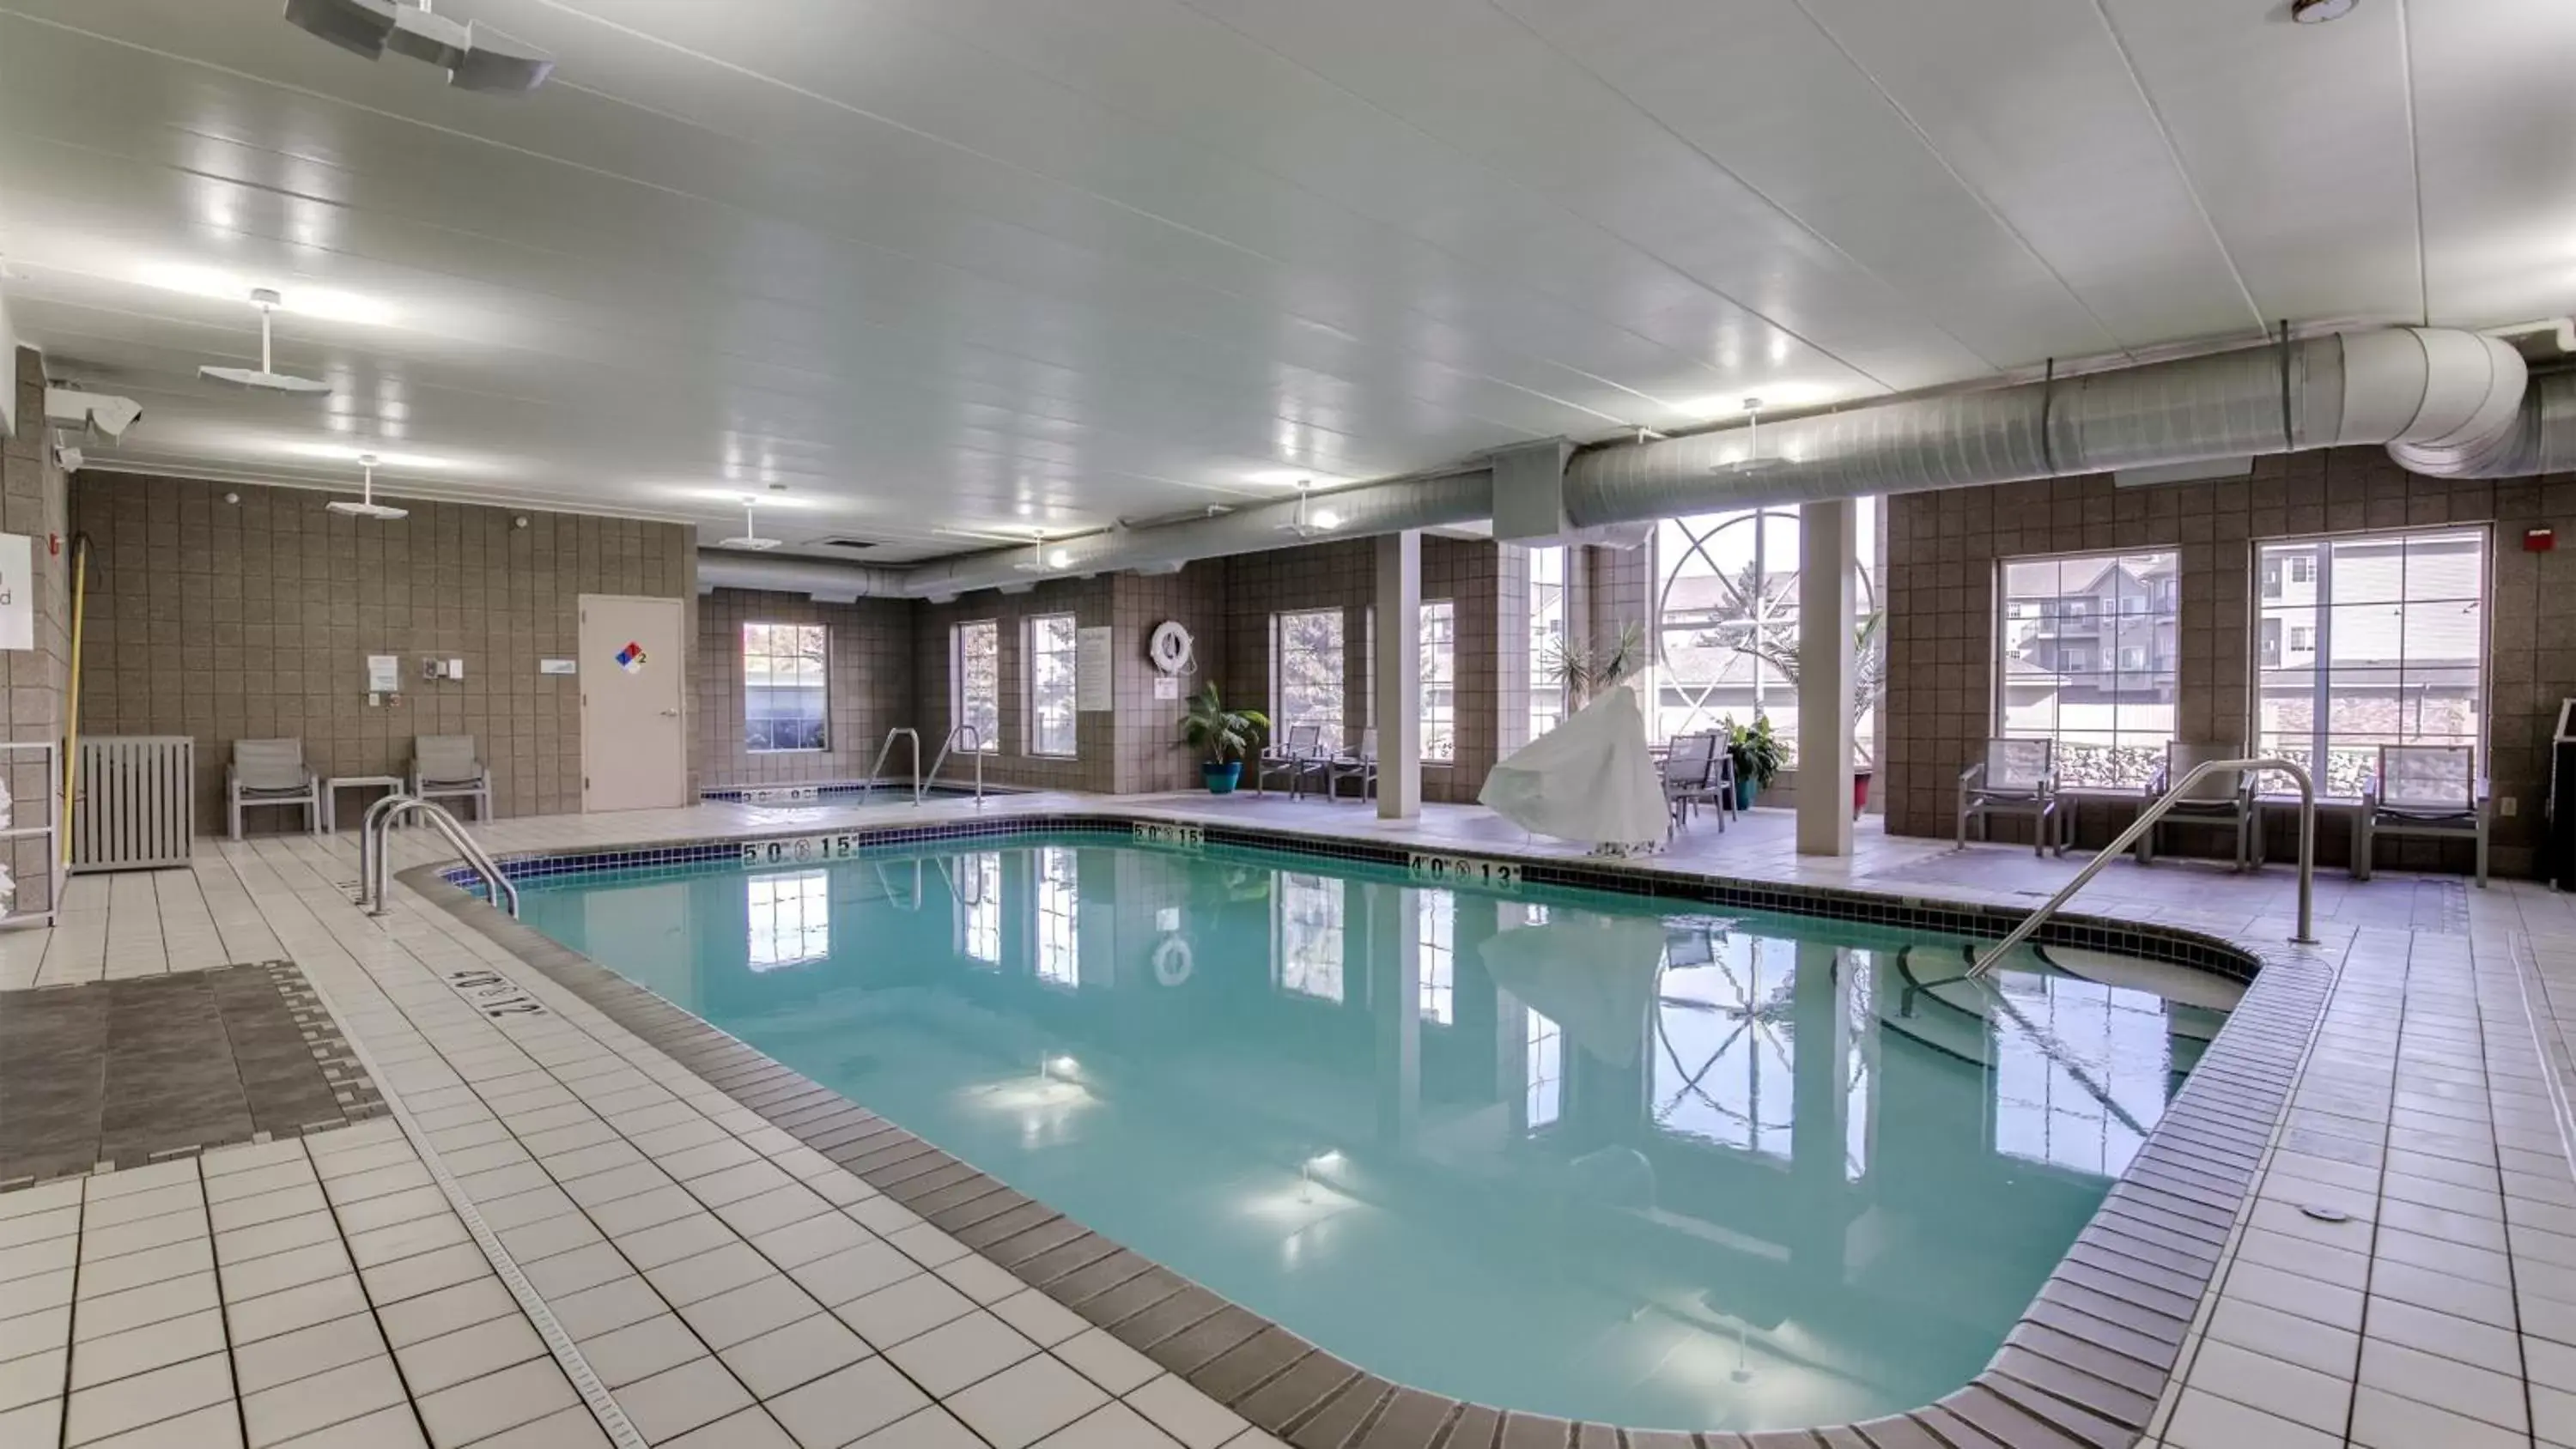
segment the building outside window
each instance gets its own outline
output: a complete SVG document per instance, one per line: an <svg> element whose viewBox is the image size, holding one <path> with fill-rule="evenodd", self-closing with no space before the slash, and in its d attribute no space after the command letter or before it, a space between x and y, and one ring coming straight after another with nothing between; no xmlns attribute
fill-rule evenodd
<svg viewBox="0 0 2576 1449"><path fill-rule="evenodd" d="M1303 724L1320 727L1322 748L1338 751L1344 744L1345 695L1344 616L1340 609L1282 612L1273 618L1273 730L1283 740L1289 729Z"/></svg>
<svg viewBox="0 0 2576 1449"><path fill-rule="evenodd" d="M1458 903L1454 893L1446 890L1424 890L1417 892L1418 970L1418 1018L1423 1022L1445 1026L1454 1024L1455 927Z"/></svg>
<svg viewBox="0 0 2576 1449"><path fill-rule="evenodd" d="M1000 747L1000 722L998 622L990 620L961 623L952 627L951 727L973 727L983 752L997 752Z"/></svg>
<svg viewBox="0 0 2576 1449"><path fill-rule="evenodd" d="M1029 751L1032 755L1071 757L1076 751L1077 660L1077 626L1074 614L1032 616L1028 623Z"/></svg>
<svg viewBox="0 0 2576 1449"><path fill-rule="evenodd" d="M997 852L981 852L957 857L953 860L957 943L960 954L986 965L999 965L1002 958L1001 855Z"/></svg>
<svg viewBox="0 0 2576 1449"><path fill-rule="evenodd" d="M1080 986L1078 915L1079 904L1077 851L1063 847L1042 847L1036 852L1037 976L1042 983L1070 989Z"/></svg>
<svg viewBox="0 0 2576 1449"><path fill-rule="evenodd" d="M1455 755L1455 605L1451 600L1426 601L1420 607L1420 758L1425 761L1451 762Z"/></svg>
<svg viewBox="0 0 2576 1449"><path fill-rule="evenodd" d="M1287 992L1336 1003L1344 1000L1345 914L1345 881L1339 878L1284 871L1277 876L1273 894L1273 955L1276 984Z"/></svg>
<svg viewBox="0 0 2576 1449"><path fill-rule="evenodd" d="M1781 507L1662 520L1655 531L1656 601L1649 729L1658 740L1767 716L1781 739L1784 756L1794 764L1799 727L1796 694L1801 523L1797 510ZM1877 612L1877 499L1856 499L1858 575L1855 591L1855 631ZM1876 722L1874 708L1858 718L1854 733L1863 759L1872 757ZM1871 656L1861 664L1863 678L1875 677L1885 653L1874 633Z"/></svg>
<svg viewBox="0 0 2576 1449"><path fill-rule="evenodd" d="M2175 730L2179 633L2178 554L2166 551L2009 560L2000 565L2001 618L1996 671L1998 733L2011 738L2054 738L2059 782L2072 788L2141 786L2161 763Z"/></svg>
<svg viewBox="0 0 2576 1449"><path fill-rule="evenodd" d="M829 875L823 870L750 876L746 883L748 964L755 972L820 960L830 953Z"/></svg>
<svg viewBox="0 0 2576 1449"><path fill-rule="evenodd" d="M1567 690L1550 666L1563 646L1567 631L1565 572L1567 552L1563 546L1532 548L1529 557L1529 653L1531 662L1530 737L1535 740L1563 722Z"/></svg>
<svg viewBox="0 0 2576 1449"><path fill-rule="evenodd" d="M2255 568L2264 582L2258 621L2256 750L2310 765L2320 794L2352 798L2364 792L2381 744L2449 744L2483 748L2485 628L2489 533L2482 527L2349 535L2261 543ZM2283 583L2276 594L2267 585L2276 574Z"/></svg>
<svg viewBox="0 0 2576 1449"><path fill-rule="evenodd" d="M828 688L827 681L827 632L824 625L746 623L742 630L745 748L752 753L817 752L827 749Z"/></svg>

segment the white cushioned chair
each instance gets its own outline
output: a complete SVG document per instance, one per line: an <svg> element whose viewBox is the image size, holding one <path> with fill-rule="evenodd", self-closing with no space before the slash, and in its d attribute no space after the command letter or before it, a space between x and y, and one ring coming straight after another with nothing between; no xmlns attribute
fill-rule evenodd
<svg viewBox="0 0 2576 1449"><path fill-rule="evenodd" d="M2213 771L2191 786L2137 842L2135 853L2139 864L2152 863L2160 834L2170 825L2199 825L2233 830L2235 836L2233 862L2239 871L2260 867L2263 851L2261 814L2256 802L2253 771ZM2172 741L2167 744L2166 757L2145 786L2142 810L2163 797L2196 768L2207 762L2244 758L2241 745Z"/></svg>
<svg viewBox="0 0 2576 1449"><path fill-rule="evenodd" d="M2053 739L1988 739L1985 759L1960 773L1958 790L1957 845L1963 849L1972 817L1982 822L1993 815L2024 817L2034 820L2034 854L2064 853L2066 820L2057 794Z"/></svg>
<svg viewBox="0 0 2576 1449"><path fill-rule="evenodd" d="M468 799L475 803L477 822L490 821L492 813L490 771L478 758L474 736L415 736L415 751L408 774L410 793L423 800Z"/></svg>
<svg viewBox="0 0 2576 1449"><path fill-rule="evenodd" d="M232 757L225 770L229 838L242 840L242 817L245 809L263 806L301 807L307 834L319 832L321 804L319 781L304 762L301 738L235 740L232 746Z"/></svg>
<svg viewBox="0 0 2576 1449"><path fill-rule="evenodd" d="M2380 835L2440 836L2475 840L2475 881L2481 889L2487 885L2489 845L2489 803L2487 782L2476 774L2475 747L2463 745L2381 745L2377 764L2355 820L2352 875L2358 879L2369 879L2375 840Z"/></svg>

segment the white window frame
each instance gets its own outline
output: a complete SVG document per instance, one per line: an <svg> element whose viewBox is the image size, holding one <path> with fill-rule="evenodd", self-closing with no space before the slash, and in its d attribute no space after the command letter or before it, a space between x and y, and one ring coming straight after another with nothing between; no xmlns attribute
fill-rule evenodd
<svg viewBox="0 0 2576 1449"><path fill-rule="evenodd" d="M1458 910L1456 893L1445 890L1422 890L1418 892L1417 918L1418 1019L1426 1024L1449 1026L1455 1022L1455 935Z"/></svg>
<svg viewBox="0 0 2576 1449"><path fill-rule="evenodd" d="M2179 594L2163 581L2180 573L2178 548L2093 549L2006 558L1995 563L1995 622L1987 643L1994 686L1989 706L1992 732L1999 737L2056 739L2059 781L2064 787L2129 789L2144 783L2176 736L2180 720L2178 659L2164 652L2159 642L2125 643L2138 628L2180 630ZM2016 674L2008 665L2020 650L2036 648L2044 637L2056 639L2054 672L2061 678L2045 729L2014 722L2013 691L2035 689L2031 674ZM2087 594L2065 592L2067 566L2123 568L2144 576L2141 591L2099 601ZM2110 700L2087 707L2108 713L2108 728L2068 724L2069 691L2100 692L2107 688ZM2012 587L2015 569L2055 568L2056 593L2016 596ZM2076 749L2094 749L2103 735L2109 736L2108 753L2090 764ZM2161 677L2167 699L2128 699L2127 693L2153 694ZM2170 559L2166 574L2153 572L2158 559ZM2166 717L2160 730L2153 717L2160 708Z"/></svg>
<svg viewBox="0 0 2576 1449"><path fill-rule="evenodd" d="M742 716L746 754L826 754L831 747L830 690L830 643L828 626L820 623L744 621L738 639L738 657L743 674ZM781 745L754 742L756 723L803 716L754 716L754 699L769 697L759 691L812 693L820 705L820 731L812 743ZM776 683L779 664L803 665L809 658L815 662L812 682ZM778 648L777 631L792 631L794 643L785 649ZM761 647L754 649L754 630L763 631Z"/></svg>
<svg viewBox="0 0 2576 1449"><path fill-rule="evenodd" d="M822 870L754 874L745 880L747 965L755 973L824 960L830 951L830 875Z"/></svg>
<svg viewBox="0 0 2576 1449"><path fill-rule="evenodd" d="M1288 996L1339 1004L1345 1000L1348 953L1348 880L1318 873L1282 871L1274 875L1272 894L1272 959L1274 986Z"/></svg>
<svg viewBox="0 0 2576 1449"><path fill-rule="evenodd" d="M1078 990L1081 983L1079 915L1079 857L1075 848L1048 846L1034 852L1034 905L1035 973L1042 984L1068 990Z"/></svg>
<svg viewBox="0 0 2576 1449"><path fill-rule="evenodd" d="M955 857L955 911L956 943L959 954L984 966L999 966L1002 960L1002 855L998 852L977 852Z"/></svg>
<svg viewBox="0 0 2576 1449"><path fill-rule="evenodd" d="M1032 757L1067 759L1076 758L1079 732L1078 623L1076 614L1064 612L1028 616L1024 627L1025 693L1027 717L1027 754ZM1046 687L1050 677L1061 685L1061 721L1051 727L1047 710L1053 702ZM1061 639L1049 639L1049 634L1060 627Z"/></svg>
<svg viewBox="0 0 2576 1449"><path fill-rule="evenodd" d="M1531 548L1529 556L1530 739L1539 738L1563 722L1566 711L1566 688L1562 679L1549 679L1549 659L1567 635L1567 587L1565 575L1569 562L1569 550L1563 544Z"/></svg>
<svg viewBox="0 0 2576 1449"><path fill-rule="evenodd" d="M1272 735L1284 739L1291 726L1312 723L1322 727L1322 747L1328 751L1341 750L1346 740L1348 709L1348 615L1343 609L1333 608L1279 611L1271 617L1271 665ZM1289 697L1290 671L1288 667L1290 620L1329 618L1333 621L1334 643L1329 651L1330 668L1322 673L1330 682L1335 708L1330 712L1302 719ZM1308 651L1321 658L1325 651Z"/></svg>
<svg viewBox="0 0 2576 1449"><path fill-rule="evenodd" d="M976 728L982 752L989 754L1001 751L1002 715L1000 693L1001 673L999 621L991 618L958 622L950 630L950 720L952 729L972 723ZM990 638L992 663L988 697L978 698L971 694L967 665L968 641L971 634Z"/></svg>
<svg viewBox="0 0 2576 1449"><path fill-rule="evenodd" d="M1419 759L1426 764L1446 766L1454 760L1456 751L1456 646L1457 612L1453 599L1424 600L1420 607Z"/></svg>

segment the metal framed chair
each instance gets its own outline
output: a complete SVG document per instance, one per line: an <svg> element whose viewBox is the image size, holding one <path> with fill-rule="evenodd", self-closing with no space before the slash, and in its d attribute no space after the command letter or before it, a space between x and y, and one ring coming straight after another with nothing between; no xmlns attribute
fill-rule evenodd
<svg viewBox="0 0 2576 1449"><path fill-rule="evenodd" d="M1321 743L1322 726L1318 722L1287 725L1283 739L1274 740L1258 759L1255 775L1255 793L1266 794L1267 783L1275 776L1285 777L1292 799L1300 792L1304 781L1315 776L1323 758Z"/></svg>
<svg viewBox="0 0 2576 1449"><path fill-rule="evenodd" d="M1669 815L1668 834L1687 826L1689 813L1701 804L1717 804L1720 831L1726 827L1725 803L1717 796L1722 761L1732 764L1716 733L1684 734L1673 738L1660 766L1661 784ZM1725 772L1728 795L1732 795L1731 769Z"/></svg>
<svg viewBox="0 0 2576 1449"><path fill-rule="evenodd" d="M2475 841L2475 881L2481 889L2487 885L2490 823L2488 782L2477 774L2474 747L2462 745L2381 745L2376 766L2356 817L2352 875L2357 879L2369 880L2376 837L2383 835L2470 838Z"/></svg>
<svg viewBox="0 0 2576 1449"><path fill-rule="evenodd" d="M1964 848L1971 818L1982 822L1995 815L2026 817L2034 821L2034 854L2065 853L2065 819L2057 793L2053 739L1988 739L1984 759L1961 772L1958 789L1957 846Z"/></svg>
<svg viewBox="0 0 2576 1449"><path fill-rule="evenodd" d="M475 804L477 823L492 819L491 784L489 768L479 761L474 736L415 736L415 753L409 770L410 792L421 799L470 798Z"/></svg>
<svg viewBox="0 0 2576 1449"><path fill-rule="evenodd" d="M1359 788L1356 798L1364 802L1372 796L1378 784L1378 730L1371 727L1363 729L1357 749L1332 756L1323 763L1326 773L1326 801L1338 800L1341 783L1346 777L1355 780Z"/></svg>
<svg viewBox="0 0 2576 1449"><path fill-rule="evenodd" d="M307 834L319 833L321 810L320 782L304 762L301 738L235 740L232 746L232 757L225 770L229 838L242 840L242 816L246 809L263 806L301 807Z"/></svg>
<svg viewBox="0 0 2576 1449"><path fill-rule="evenodd" d="M2235 835L2233 862L2238 871L2259 868L2263 857L2262 818L2256 799L2253 771L2215 771L2192 785L2138 841L2134 853L2139 864L2152 864L2161 831L2171 825L2195 825L2232 829ZM2162 798L2191 771L2204 763L2244 757L2241 743L2221 744L2169 741L2166 756L2144 788L2141 809Z"/></svg>

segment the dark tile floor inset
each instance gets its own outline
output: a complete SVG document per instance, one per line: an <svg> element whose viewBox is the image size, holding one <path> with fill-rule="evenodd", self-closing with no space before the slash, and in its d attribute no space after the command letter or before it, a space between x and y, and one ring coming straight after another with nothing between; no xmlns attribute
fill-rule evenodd
<svg viewBox="0 0 2576 1449"><path fill-rule="evenodd" d="M90 1170L105 1162L126 1167L208 1147L335 1126L382 1111L381 1099L292 963L270 962L0 994L0 1190Z"/></svg>

